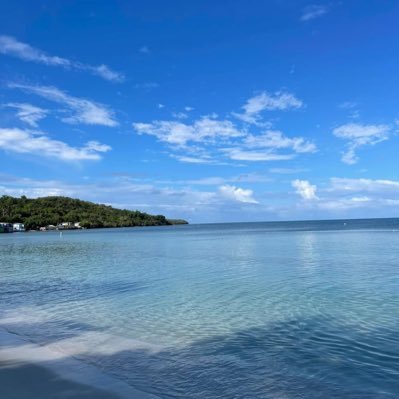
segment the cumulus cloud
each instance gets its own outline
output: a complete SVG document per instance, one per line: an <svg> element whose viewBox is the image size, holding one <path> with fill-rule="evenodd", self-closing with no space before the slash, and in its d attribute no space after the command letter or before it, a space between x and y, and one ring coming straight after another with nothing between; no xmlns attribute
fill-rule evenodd
<svg viewBox="0 0 399 399"><path fill-rule="evenodd" d="M220 157L236 161L272 161L289 160L301 153L312 153L317 150L316 145L312 142L300 136L288 137L280 131L266 128L270 124L260 123L259 113L265 110L283 110L302 107L303 103L292 94L281 92L270 94L263 92L257 96L250 98L243 107L244 113L235 120L219 118L217 114L207 115L189 122L190 115L186 113L173 113L175 120L156 120L148 123L138 122L133 123L133 127L137 134L147 134L155 137L160 141L166 143L175 152L184 150L185 154L172 154L173 157L183 162L196 163L220 163ZM239 120L248 122L253 120L254 124L244 124ZM186 112L193 109L190 107L185 107ZM259 129L268 129L260 133ZM240 117L244 114L244 119Z"/></svg>
<svg viewBox="0 0 399 399"><path fill-rule="evenodd" d="M260 113L267 110L268 111L278 110L282 111L284 110L301 108L304 103L293 94L279 91L272 94L265 91L251 98L241 107L245 111L242 113L232 113L233 116L247 123L254 124L259 123L260 117Z"/></svg>
<svg viewBox="0 0 399 399"><path fill-rule="evenodd" d="M365 125L353 123L348 123L333 129L333 134L337 137L347 141L347 150L343 153L342 160L344 163L351 164L357 163L359 159L355 151L360 147L368 145L373 145L386 140L389 138L390 128L388 125L381 124L377 125Z"/></svg>
<svg viewBox="0 0 399 399"><path fill-rule="evenodd" d="M307 200L313 200L318 199L317 194L316 196L317 187L306 180L302 180L296 179L296 180L291 181L292 187L296 189L296 193L301 196L302 199Z"/></svg>
<svg viewBox="0 0 399 399"><path fill-rule="evenodd" d="M101 153L111 150L110 146L93 141L88 142L82 147L72 147L62 141L50 139L45 133L15 128L0 128L0 149L7 151L24 154L33 154L39 156L52 157L64 161L98 160L101 159Z"/></svg>
<svg viewBox="0 0 399 399"><path fill-rule="evenodd" d="M119 82L124 80L123 74L113 71L107 66L103 64L96 66L90 65L60 57L46 54L45 52L30 45L19 41L15 38L10 36L0 35L0 54L9 55L26 61L30 61L50 66L56 66L71 70L71 69L85 71L89 72L102 78L110 81Z"/></svg>
<svg viewBox="0 0 399 399"><path fill-rule="evenodd" d="M17 111L16 116L22 121L26 123L32 127L36 127L38 126L37 122L46 117L48 113L48 110L43 109L39 107L26 103L8 103L4 106L16 109Z"/></svg>
<svg viewBox="0 0 399 399"><path fill-rule="evenodd" d="M326 14L329 10L329 7L326 5L307 5L303 10L300 20L303 21L307 21L315 19L321 17Z"/></svg>
<svg viewBox="0 0 399 399"><path fill-rule="evenodd" d="M118 125L118 123L114 118L114 112L102 104L85 99L72 96L55 87L49 86L37 86L13 83L7 85L11 88L15 88L23 90L27 92L32 93L54 102L59 103L67 107L70 112L69 116L62 119L64 122L74 124L79 123L93 125L102 125L112 127Z"/></svg>
<svg viewBox="0 0 399 399"><path fill-rule="evenodd" d="M253 197L253 191L249 189L243 189L235 186L229 185L224 185L219 188L219 192L222 197L235 201L244 203L248 203L257 204L258 202Z"/></svg>

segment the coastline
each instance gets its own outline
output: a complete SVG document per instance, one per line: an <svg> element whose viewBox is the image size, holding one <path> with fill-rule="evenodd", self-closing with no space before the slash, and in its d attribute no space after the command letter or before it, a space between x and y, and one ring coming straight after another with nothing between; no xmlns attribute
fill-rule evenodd
<svg viewBox="0 0 399 399"><path fill-rule="evenodd" d="M8 399L21 399L34 396L43 399L48 399L58 397L72 397L78 399L87 399L91 398L106 399L159 399L157 396L139 391L126 383L104 373L96 367L64 355L64 354L33 343L0 327L0 382L3 392Z"/></svg>

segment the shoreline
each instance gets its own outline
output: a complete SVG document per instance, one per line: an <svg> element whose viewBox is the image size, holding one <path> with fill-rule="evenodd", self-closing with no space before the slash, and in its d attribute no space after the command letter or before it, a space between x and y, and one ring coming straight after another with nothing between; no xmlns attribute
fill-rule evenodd
<svg viewBox="0 0 399 399"><path fill-rule="evenodd" d="M69 397L79 399L97 398L102 399L160 399L157 396L137 390L126 383L103 372L94 366L87 364L72 357L68 357L64 354L36 344L22 337L0 328L0 382L3 392L7 392L7 398L20 399L34 396L43 399L59 397Z"/></svg>

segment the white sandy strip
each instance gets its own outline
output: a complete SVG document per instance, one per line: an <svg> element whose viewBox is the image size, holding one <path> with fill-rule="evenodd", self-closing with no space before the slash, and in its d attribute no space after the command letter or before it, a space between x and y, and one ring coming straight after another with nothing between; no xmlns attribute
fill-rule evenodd
<svg viewBox="0 0 399 399"><path fill-rule="evenodd" d="M127 384L112 377L102 372L95 367L82 362L63 353L47 346L39 346L28 341L19 336L0 329L0 360L6 362L17 364L36 364L49 370L56 374L61 378L107 391L118 395L122 398L131 399L157 399L156 396L138 391Z"/></svg>

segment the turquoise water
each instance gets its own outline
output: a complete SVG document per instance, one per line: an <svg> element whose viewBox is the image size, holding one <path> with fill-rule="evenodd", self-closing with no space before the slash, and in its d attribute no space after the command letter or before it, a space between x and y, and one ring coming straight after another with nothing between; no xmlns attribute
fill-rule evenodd
<svg viewBox="0 0 399 399"><path fill-rule="evenodd" d="M139 389L168 398L399 398L399 219L313 222L226 224L78 231L59 232L0 234L0 327L94 365Z"/></svg>

